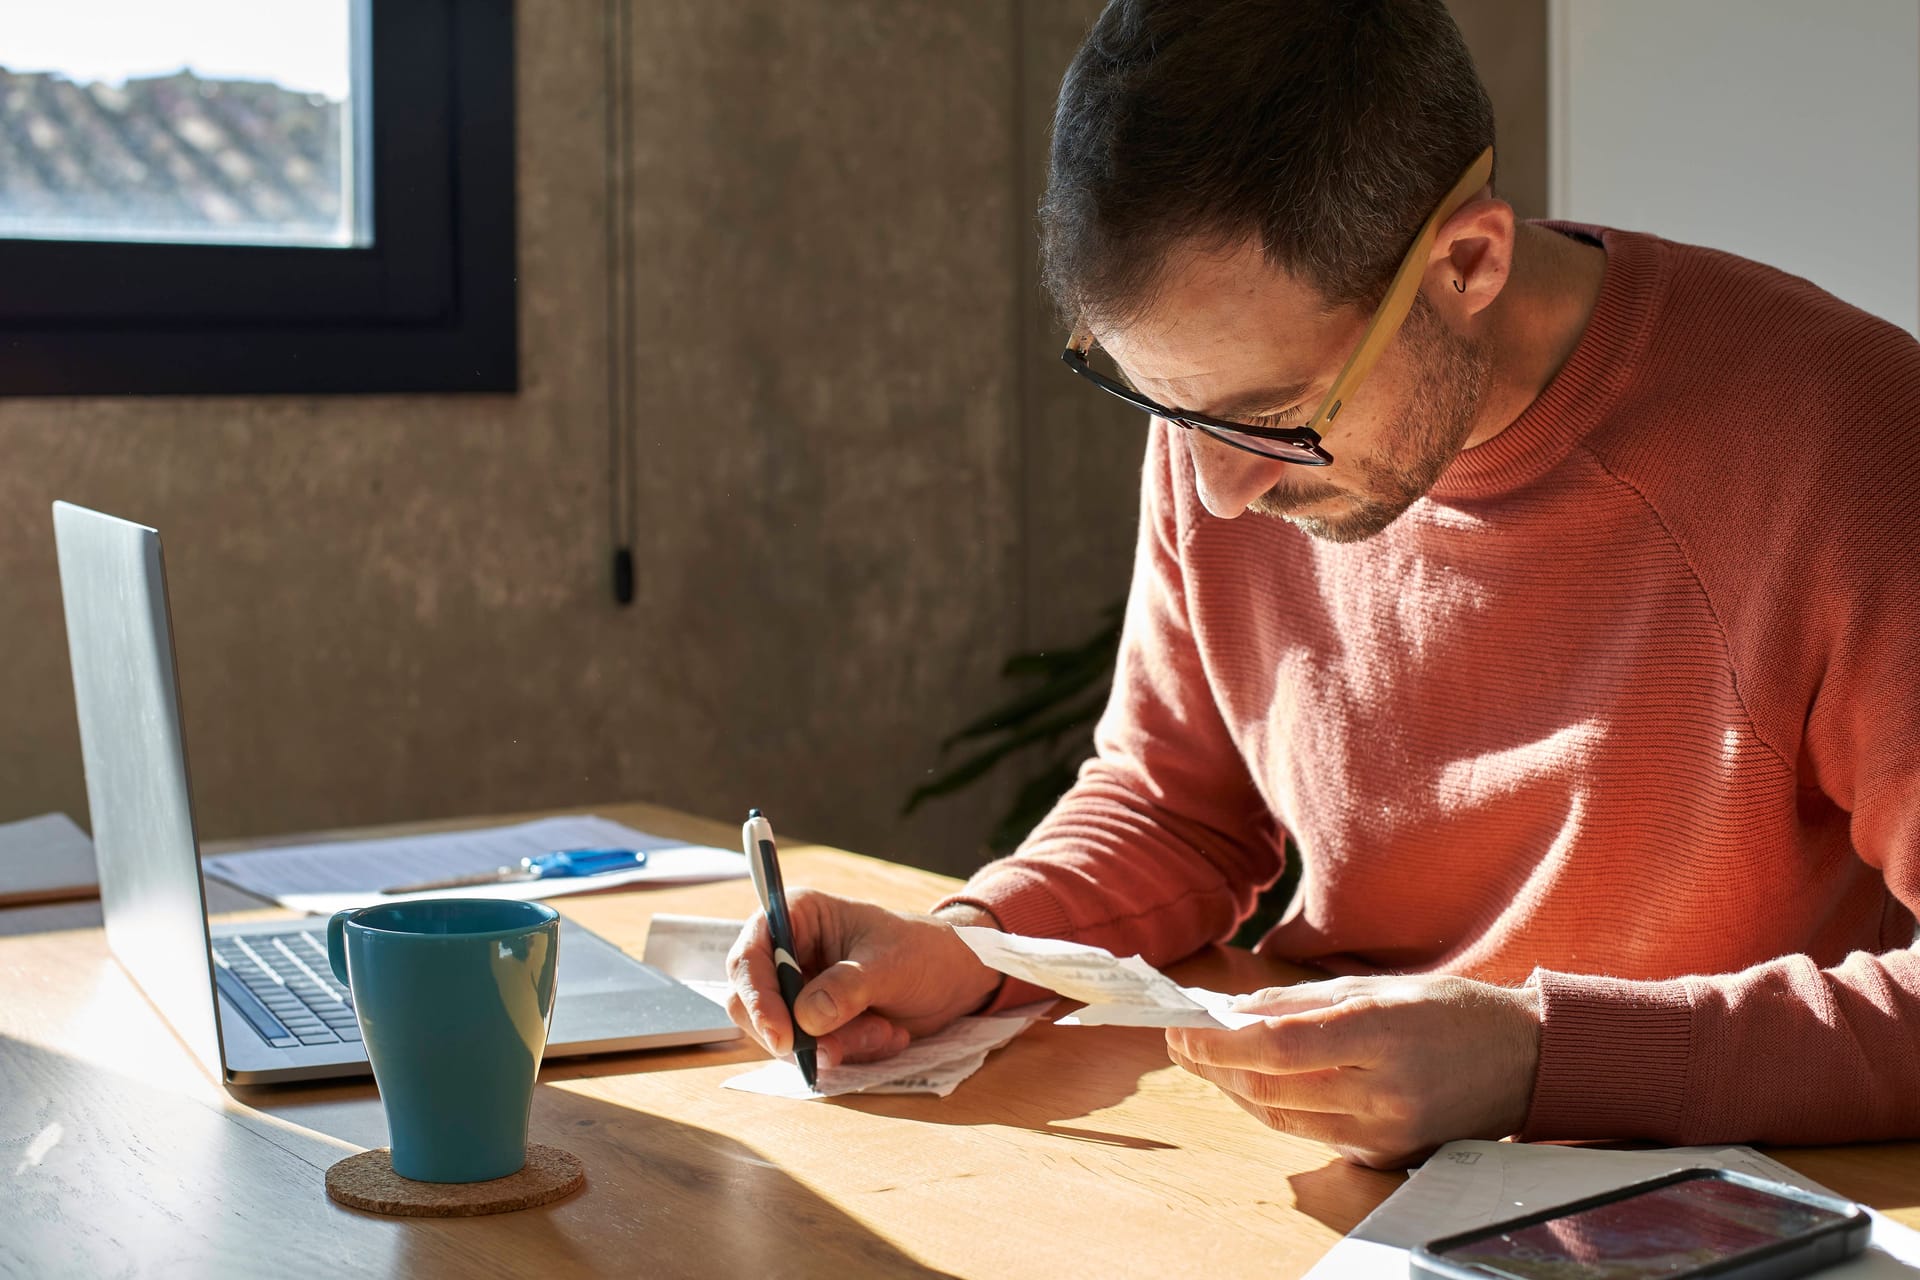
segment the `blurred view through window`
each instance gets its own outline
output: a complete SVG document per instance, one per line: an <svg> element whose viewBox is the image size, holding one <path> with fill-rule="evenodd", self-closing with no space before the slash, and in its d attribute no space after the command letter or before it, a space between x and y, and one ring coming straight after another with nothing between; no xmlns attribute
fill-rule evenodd
<svg viewBox="0 0 1920 1280"><path fill-rule="evenodd" d="M366 57L363 0L0 0L0 238L351 247L371 244Z"/></svg>

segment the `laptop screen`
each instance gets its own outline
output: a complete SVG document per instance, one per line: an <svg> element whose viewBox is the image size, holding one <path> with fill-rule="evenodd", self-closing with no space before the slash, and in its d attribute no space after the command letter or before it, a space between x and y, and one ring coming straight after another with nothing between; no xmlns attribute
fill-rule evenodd
<svg viewBox="0 0 1920 1280"><path fill-rule="evenodd" d="M160 542L155 530L63 502L54 503L53 515L71 664L107 940L115 956L217 1081L223 1074L217 1014Z"/></svg>

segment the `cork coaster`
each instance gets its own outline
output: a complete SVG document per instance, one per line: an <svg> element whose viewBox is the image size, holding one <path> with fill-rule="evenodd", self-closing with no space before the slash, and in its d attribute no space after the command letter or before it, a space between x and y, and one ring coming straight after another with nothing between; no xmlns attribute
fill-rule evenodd
<svg viewBox="0 0 1920 1280"><path fill-rule="evenodd" d="M389 1148L371 1149L343 1159L327 1169L325 1183L328 1196L341 1204L382 1214L419 1217L459 1217L489 1215L525 1209L558 1200L585 1184L585 1171L579 1159L562 1149L530 1142L524 1167L510 1176L474 1183L437 1183L409 1180L392 1171Z"/></svg>

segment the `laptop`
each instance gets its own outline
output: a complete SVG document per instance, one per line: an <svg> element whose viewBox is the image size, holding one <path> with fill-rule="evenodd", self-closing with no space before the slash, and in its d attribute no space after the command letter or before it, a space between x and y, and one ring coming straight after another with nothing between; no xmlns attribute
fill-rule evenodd
<svg viewBox="0 0 1920 1280"><path fill-rule="evenodd" d="M209 923L201 874L160 540L154 529L60 501L52 512L107 942L112 952L147 997L214 1077L237 1085L370 1075L348 991L334 979L326 954L323 919ZM719 1006L563 917L555 1005L546 1055L555 1057L725 1041L740 1034Z"/></svg>

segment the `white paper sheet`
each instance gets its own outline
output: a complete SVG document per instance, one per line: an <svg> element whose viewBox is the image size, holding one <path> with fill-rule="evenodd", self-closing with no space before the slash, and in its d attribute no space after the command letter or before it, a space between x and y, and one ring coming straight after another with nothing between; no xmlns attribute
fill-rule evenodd
<svg viewBox="0 0 1920 1280"><path fill-rule="evenodd" d="M1010 935L989 928L962 926L955 931L986 966L1087 1005L1075 1014L1060 1020L1059 1025L1238 1028L1262 1021L1261 1015L1235 1012L1230 1007L1233 996L1198 988L1183 988L1137 956L1119 958L1104 949L1065 941Z"/></svg>
<svg viewBox="0 0 1920 1280"><path fill-rule="evenodd" d="M52 894L64 890L84 891L98 884L93 846L87 835L65 814L56 812L0 825L0 896Z"/></svg>
<svg viewBox="0 0 1920 1280"><path fill-rule="evenodd" d="M726 971L726 958L745 922L738 920L656 913L651 918L641 960L725 1008L732 988Z"/></svg>
<svg viewBox="0 0 1920 1280"><path fill-rule="evenodd" d="M796 1099L820 1099L855 1093L929 1093L945 1098L984 1064L986 1057L1033 1024L1052 1005L1051 1001L987 1016L960 1018L939 1032L912 1042L900 1054L876 1062L847 1064L819 1071L819 1090L808 1089L796 1063L783 1058L726 1081L724 1087L764 1095Z"/></svg>
<svg viewBox="0 0 1920 1280"><path fill-rule="evenodd" d="M1409 1251L1420 1243L1688 1167L1703 1166L1727 1168L1813 1190L1826 1189L1749 1147L1680 1148L1627 1152L1483 1141L1458 1141L1441 1148L1308 1273L1309 1280L1381 1277L1402 1280L1409 1274ZM1911 1279L1920 1263L1920 1234L1876 1214L1870 1248L1861 1258L1820 1274L1842 1280Z"/></svg>
<svg viewBox="0 0 1920 1280"><path fill-rule="evenodd" d="M309 913L321 914L380 902L454 896L531 900L637 884L678 884L746 876L746 859L737 851L687 845L591 815L571 815L503 827L425 835L304 845L202 859L205 872L241 889ZM480 885L399 895L381 894L382 887L483 871L519 863L520 858L565 849L604 847L646 850L648 863L635 869L598 875Z"/></svg>

